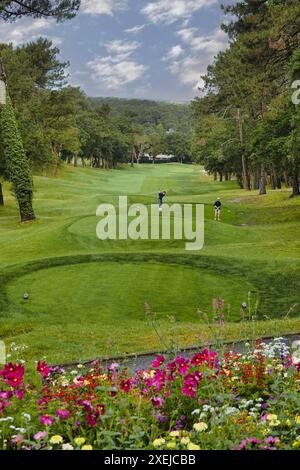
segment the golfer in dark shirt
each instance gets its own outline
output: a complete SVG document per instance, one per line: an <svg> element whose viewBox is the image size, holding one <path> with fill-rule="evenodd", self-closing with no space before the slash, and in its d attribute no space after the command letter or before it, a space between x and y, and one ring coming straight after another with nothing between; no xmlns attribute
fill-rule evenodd
<svg viewBox="0 0 300 470"><path fill-rule="evenodd" d="M215 220L216 220L220 221L221 211L222 204L220 200L220 199L219 197L217 201L216 201L214 206L215 210Z"/></svg>
<svg viewBox="0 0 300 470"><path fill-rule="evenodd" d="M163 198L165 197L166 193L167 192L160 192L158 196L158 200L159 208L161 208L163 203Z"/></svg>

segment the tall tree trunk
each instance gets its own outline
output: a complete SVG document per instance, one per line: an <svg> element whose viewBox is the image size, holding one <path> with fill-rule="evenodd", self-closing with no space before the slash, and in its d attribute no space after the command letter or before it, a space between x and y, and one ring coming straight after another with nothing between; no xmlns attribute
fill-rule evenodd
<svg viewBox="0 0 300 470"><path fill-rule="evenodd" d="M293 197L298 196L300 195L299 184L299 180L298 167L295 167L293 173L293 181L292 188L293 190L292 195Z"/></svg>
<svg viewBox="0 0 300 470"><path fill-rule="evenodd" d="M81 157L82 165L82 166L84 169L86 165L85 161L85 158L83 157Z"/></svg>
<svg viewBox="0 0 300 470"><path fill-rule="evenodd" d="M4 199L3 194L1 181L0 183L0 206L3 206L4 204Z"/></svg>
<svg viewBox="0 0 300 470"><path fill-rule="evenodd" d="M240 136L240 142L242 150L242 166L243 172L244 188L247 190L251 190L251 185L247 158L245 153L244 142L244 136L243 121L241 113L241 111L238 107L237 114L237 118L239 126Z"/></svg>
<svg viewBox="0 0 300 470"><path fill-rule="evenodd" d="M76 153L74 156L74 167L77 167L78 165L78 157Z"/></svg>
<svg viewBox="0 0 300 470"><path fill-rule="evenodd" d="M270 180L271 189L274 190L276 189L276 179L273 171L271 171Z"/></svg>
<svg viewBox="0 0 300 470"><path fill-rule="evenodd" d="M288 173L288 172L286 169L284 172L284 176L285 186L288 188L290 185L290 179Z"/></svg>
<svg viewBox="0 0 300 470"><path fill-rule="evenodd" d="M220 182L223 182L223 172L219 172Z"/></svg>
<svg viewBox="0 0 300 470"><path fill-rule="evenodd" d="M217 181L217 172L214 172L214 181Z"/></svg>
<svg viewBox="0 0 300 470"><path fill-rule="evenodd" d="M235 176L237 176L237 180L238 186L242 189L244 189L244 186L242 174L239 173Z"/></svg>
<svg viewBox="0 0 300 470"><path fill-rule="evenodd" d="M256 190L258 190L260 185L260 179L259 174L256 170L253 176L253 188Z"/></svg>
<svg viewBox="0 0 300 470"><path fill-rule="evenodd" d="M277 175L276 179L277 187L278 189L282 189L282 178L281 174L280 176Z"/></svg>
<svg viewBox="0 0 300 470"><path fill-rule="evenodd" d="M266 187L266 175L265 166L263 163L261 166L261 170L260 187L260 195L264 195L267 194Z"/></svg>

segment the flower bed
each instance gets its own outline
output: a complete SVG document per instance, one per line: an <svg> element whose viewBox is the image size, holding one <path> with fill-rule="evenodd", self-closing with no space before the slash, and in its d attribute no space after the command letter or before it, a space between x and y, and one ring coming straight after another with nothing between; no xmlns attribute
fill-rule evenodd
<svg viewBox="0 0 300 470"><path fill-rule="evenodd" d="M79 365L76 370L70 371L50 367L44 362L38 362L36 374L26 377L23 363L5 365L0 374L0 448L5 449L37 450L42 449L80 450L103 449L168 449L185 450L228 449L237 450L258 449L271 450L300 448L300 408L299 399L300 361L279 338L269 345L263 343L257 344L256 349L245 354L229 353L219 356L214 352L206 349L188 358L179 355L168 361L159 354L149 370L137 370L134 374L114 363L106 370L96 360L89 369Z"/></svg>

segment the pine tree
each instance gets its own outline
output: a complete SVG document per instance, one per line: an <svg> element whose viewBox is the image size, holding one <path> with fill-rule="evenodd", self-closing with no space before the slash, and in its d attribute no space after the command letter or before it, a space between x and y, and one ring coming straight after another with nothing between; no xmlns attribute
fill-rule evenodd
<svg viewBox="0 0 300 470"><path fill-rule="evenodd" d="M0 124L1 140L3 147L3 151L5 159L7 173L12 184L12 189L15 195L19 205L20 217L22 222L35 219L35 216L32 205L33 188L33 184L30 167L25 152L15 117L14 112L10 98L8 95L6 105L0 107Z"/></svg>

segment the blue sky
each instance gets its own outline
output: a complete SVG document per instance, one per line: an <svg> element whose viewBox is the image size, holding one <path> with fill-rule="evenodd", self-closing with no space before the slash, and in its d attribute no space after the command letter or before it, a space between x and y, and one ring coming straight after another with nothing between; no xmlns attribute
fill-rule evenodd
<svg viewBox="0 0 300 470"><path fill-rule="evenodd" d="M79 86L90 96L114 96L128 98L140 98L173 101L188 101L199 94L198 87L201 83L200 75L205 73L208 64L212 62L214 56L227 45L227 37L220 29L220 25L225 18L220 7L221 3L233 3L229 0L83 0L79 15L73 20L57 24L53 19L21 19L12 24L0 22L0 42L11 42L18 45L43 36L49 37L60 50L62 59L70 61L70 83L75 86Z"/></svg>

